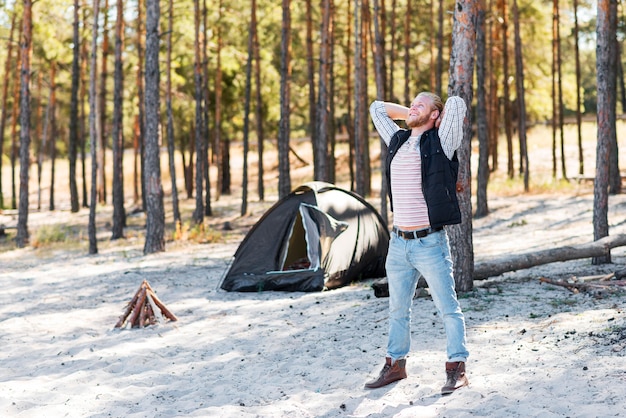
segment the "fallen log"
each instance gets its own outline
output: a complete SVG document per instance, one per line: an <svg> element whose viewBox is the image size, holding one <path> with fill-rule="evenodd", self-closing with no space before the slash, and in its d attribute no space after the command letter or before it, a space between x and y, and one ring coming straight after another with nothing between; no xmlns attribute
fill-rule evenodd
<svg viewBox="0 0 626 418"><path fill-rule="evenodd" d="M593 292L597 293L605 291L609 291L626 286L626 282L617 280L613 281L589 282L571 282L563 280L556 280L543 277L540 278L540 282L563 287L569 290L573 293L577 294L581 291L586 292Z"/></svg>
<svg viewBox="0 0 626 418"><path fill-rule="evenodd" d="M568 246L533 252L521 254L504 256L484 262L475 263L474 268L473 279L478 280L487 278L497 276L506 272L515 271L554 262L605 256L609 254L611 249L617 247L626 246L626 234L617 234L619 235L608 236L596 241L578 245Z"/></svg>

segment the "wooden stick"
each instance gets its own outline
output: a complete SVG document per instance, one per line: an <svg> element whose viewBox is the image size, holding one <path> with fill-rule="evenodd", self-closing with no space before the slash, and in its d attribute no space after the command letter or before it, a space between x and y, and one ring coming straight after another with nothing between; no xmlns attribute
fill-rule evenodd
<svg viewBox="0 0 626 418"><path fill-rule="evenodd" d="M130 323L133 328L139 327L138 322L140 311L139 307L143 306L146 296L146 291L145 287L142 287L141 292L136 304L135 303L135 308L132 315L129 320Z"/></svg>
<svg viewBox="0 0 626 418"><path fill-rule="evenodd" d="M163 314L168 318L173 321L177 321L177 317L172 313L168 310L168 309L159 299L154 292L150 291L152 297L155 303L160 309Z"/></svg>

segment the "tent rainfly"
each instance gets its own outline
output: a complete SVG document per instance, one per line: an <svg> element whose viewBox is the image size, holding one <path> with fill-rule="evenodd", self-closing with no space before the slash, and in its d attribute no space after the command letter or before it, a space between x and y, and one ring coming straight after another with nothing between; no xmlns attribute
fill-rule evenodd
<svg viewBox="0 0 626 418"><path fill-rule="evenodd" d="M243 240L235 253L233 262L222 280L221 288L228 291L259 291L270 290L293 291L318 291L340 287L355 281L385 276L384 265L388 248L389 232L379 213L359 195L324 182L310 182L302 185L272 206L251 229Z"/></svg>

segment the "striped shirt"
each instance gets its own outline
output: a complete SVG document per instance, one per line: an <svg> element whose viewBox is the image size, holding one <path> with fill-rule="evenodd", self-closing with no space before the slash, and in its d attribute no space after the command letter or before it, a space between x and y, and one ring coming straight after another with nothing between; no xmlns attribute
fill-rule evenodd
<svg viewBox="0 0 626 418"><path fill-rule="evenodd" d="M392 162L390 178L392 190L394 225L399 228L430 225L426 203L422 191L421 156L419 149L419 137L410 137L398 150ZM444 114L438 131L443 151L450 160L463 139L463 122L466 111L466 105L463 99L457 96L453 96L446 101ZM389 146L391 138L400 128L388 115L382 101L374 101L370 107L370 113L374 124L383 141Z"/></svg>

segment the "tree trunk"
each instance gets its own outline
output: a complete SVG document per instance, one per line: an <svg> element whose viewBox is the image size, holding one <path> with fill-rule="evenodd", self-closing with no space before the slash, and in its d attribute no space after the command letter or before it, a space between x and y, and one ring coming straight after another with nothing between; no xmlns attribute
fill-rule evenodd
<svg viewBox="0 0 626 418"><path fill-rule="evenodd" d="M436 66L435 83L435 92L438 96L442 96L442 81L441 77L443 72L443 50L444 16L444 0L439 0L438 17L438 27L436 40L437 50ZM406 101L409 103L410 99Z"/></svg>
<svg viewBox="0 0 626 418"><path fill-rule="evenodd" d="M609 249L626 245L626 233L613 236L607 236L599 240L588 243L520 254L509 254L484 262L475 264L473 277L475 280L484 279L497 276L504 273L528 268L555 262L559 262L577 259L596 257L604 257L611 254Z"/></svg>
<svg viewBox="0 0 626 418"><path fill-rule="evenodd" d="M97 189L97 158L99 119L97 116L98 110L96 102L97 55L97 48L99 8L99 0L93 0L93 12L92 43L90 57L89 97L89 105L90 109L89 118L89 128L91 151L91 181L90 206L88 226L89 246L89 254L98 254L96 231L96 223Z"/></svg>
<svg viewBox="0 0 626 418"><path fill-rule="evenodd" d="M255 66L255 82L256 98L255 115L257 142L258 164L258 177L257 190L260 202L264 200L264 152L263 105L261 91L261 70L260 49L258 37L256 9L252 9L252 18L254 22L253 46Z"/></svg>
<svg viewBox="0 0 626 418"><path fill-rule="evenodd" d="M315 114L316 118L314 139L317 143L314 159L314 179L320 181L328 181L328 139L329 111L328 107L329 97L328 89L330 60L330 0L321 0L322 13L320 29L320 39L318 85L318 96Z"/></svg>
<svg viewBox="0 0 626 418"><path fill-rule="evenodd" d="M411 35L412 32L411 21L412 12L411 1L407 1L404 24L404 40L403 44L404 48L404 89L403 94L404 98L404 102L408 105L412 100L411 94L415 94L411 90L410 86L412 85L410 77L411 75L411 53L412 48Z"/></svg>
<svg viewBox="0 0 626 418"><path fill-rule="evenodd" d="M474 63L474 55L476 48L476 33L475 22L481 7L476 0L457 0L455 5L451 57L450 62L448 95L461 96L465 101L468 111L464 120L464 139L457 152L459 163L459 172L457 182L457 190L463 223L449 227L454 265L454 273L457 289L461 291L470 291L474 285L472 281L474 260L472 238L471 176L470 162L471 150L472 125L470 112L473 93L472 87Z"/></svg>
<svg viewBox="0 0 626 418"><path fill-rule="evenodd" d="M555 0L556 20L556 32L557 64L558 98L558 118L560 136L561 156L561 164L562 178L567 179L565 150L564 126L564 119L563 112L564 108L563 104L562 71L561 46L560 31L560 12L558 0Z"/></svg>
<svg viewBox="0 0 626 418"><path fill-rule="evenodd" d="M384 35L381 30L380 25L381 14L383 14L385 10L379 10L378 0L374 0L374 8L375 48L374 62L375 64L375 75L377 96L377 100L385 100L385 82L383 75L385 72L384 58L385 56L384 43L382 39ZM386 160L387 150L386 144L381 139L380 144L381 153L380 158L381 186L380 198L381 200L381 216L385 223L388 224L387 199L388 194L386 172L384 162Z"/></svg>
<svg viewBox="0 0 626 418"><path fill-rule="evenodd" d="M316 124L318 122L316 113L317 109L315 82L315 65L313 47L313 18L312 13L311 0L305 0L306 37L306 44L307 77L309 104L309 124L308 128L311 142L314 159L314 178L319 169L317 166L318 148L318 142L317 138L318 132ZM324 0L319 1L323 2Z"/></svg>
<svg viewBox="0 0 626 418"><path fill-rule="evenodd" d="M2 161L5 125L6 121L8 89L11 77L10 77L12 58L13 40L17 14L14 10L12 17L9 38L7 44L7 54L5 63L4 82L2 92L1 104L0 135L0 210L4 208L4 201L2 185Z"/></svg>
<svg viewBox="0 0 626 418"><path fill-rule="evenodd" d="M612 98L615 94L615 87L613 80L611 67L612 59L611 54L615 36L614 28L611 22L612 0L597 0L597 27L596 34L597 38L596 55L597 95L597 128L596 171L594 185L594 200L593 215L594 241L607 236L609 232L608 215L609 157L611 132L615 124L615 109L612 105ZM611 263L610 253L603 256L596 257L592 260L593 264Z"/></svg>
<svg viewBox="0 0 626 418"><path fill-rule="evenodd" d="M203 98L204 102L203 109L203 132L204 142L203 147L204 153L203 157L205 164L205 184L206 188L205 193L205 216L212 216L211 195L210 168L209 154L210 140L210 115L209 110L210 102L209 79L208 45L207 32L207 9L206 0L203 0L202 12L203 18L203 32L202 55L203 63L202 67L203 71Z"/></svg>
<svg viewBox="0 0 626 418"><path fill-rule="evenodd" d="M177 180L175 158L174 133L174 128L172 102L171 55L172 51L173 13L173 0L169 0L168 5L168 29L166 41L167 42L166 75L166 102L167 124L166 130L167 134L168 158L171 181L173 214L175 227L179 227L181 223L181 217L179 207L179 201L177 187Z"/></svg>
<svg viewBox="0 0 626 418"><path fill-rule="evenodd" d="M31 0L24 0L23 5L23 29L20 41L21 53L22 58L21 63L20 90L20 190L16 244L18 248L23 248L28 244L29 236L27 221L28 221L29 188L30 144L30 120L31 116L30 103L30 90L29 86L30 82L32 37L32 4Z"/></svg>
<svg viewBox="0 0 626 418"><path fill-rule="evenodd" d="M199 0L194 0L194 80L195 92L194 96L195 106L195 142L196 164L195 191L196 189L195 203L196 203L193 215L193 219L196 225L202 225L204 220L204 202L203 185L205 174L204 153L203 122L203 111L202 72L202 61L200 45L200 7Z"/></svg>
<svg viewBox="0 0 626 418"><path fill-rule="evenodd" d="M115 41L114 52L115 59L114 66L114 96L113 100L114 104L113 114L112 137L113 161L112 198L113 209L112 240L118 239L124 237L124 228L126 225L126 217L124 205L123 166L124 139L123 134L123 59L122 55L124 42L124 24L123 11L124 7L123 0L116 0L116 7Z"/></svg>
<svg viewBox="0 0 626 418"><path fill-rule="evenodd" d="M142 209L146 211L146 187L144 173L146 169L145 164L145 137L146 133L145 120L145 102L144 79L144 40L145 36L144 17L144 0L137 0L137 57L138 61L136 78L138 106L138 128L136 138L135 152L139 159L139 171L136 163L134 177L136 190L140 182Z"/></svg>
<svg viewBox="0 0 626 418"><path fill-rule="evenodd" d="M558 41L557 42L558 20L557 7L558 0L553 0L552 48L552 83L551 87L552 107L552 161L553 159L552 174L553 178L556 179L557 171L557 162L556 147L557 141L556 137L557 133L558 107L557 73L558 71L557 65L558 47L557 49Z"/></svg>
<svg viewBox="0 0 626 418"><path fill-rule="evenodd" d="M98 115L100 119L99 124L100 128L98 131L98 151L97 155L98 161L98 203L107 203L106 166L106 161L107 113L106 109L107 95L108 66L109 46L108 23L109 5L108 0L104 0L102 44L102 70L100 74L100 87L98 93Z"/></svg>
<svg viewBox="0 0 626 418"><path fill-rule="evenodd" d="M55 211L55 199L54 195L55 189L55 178L56 156L56 145L58 136L57 123L56 87L56 83L53 78L54 85L52 89L52 107L51 130L50 153L50 165L51 165L49 201L49 211Z"/></svg>
<svg viewBox="0 0 626 418"><path fill-rule="evenodd" d="M619 154L617 138L616 123L617 89L617 69L621 66L617 64L620 59L618 40L616 36L617 32L617 2L615 1L610 4L611 28L611 38L609 39L611 48L610 58L611 62L609 66L612 85L612 94L610 96L611 102L610 104L613 117L611 121L611 134L609 138L609 194L617 194L621 193L621 175L619 167Z"/></svg>
<svg viewBox="0 0 626 418"><path fill-rule="evenodd" d="M504 114L504 122L507 146L507 172L510 179L514 179L513 145L512 142L512 116L510 98L509 75L509 62L508 58L509 54L508 39L508 13L507 0L501 0L502 25L502 56L503 78L503 92Z"/></svg>
<svg viewBox="0 0 626 418"><path fill-rule="evenodd" d="M19 111L21 103L20 93L21 91L21 81L22 51L21 46L17 50L16 66L14 74L13 87L13 101L11 123L11 154L10 158L11 162L11 169L12 177L11 181L12 189L12 200L11 209L17 209L16 175L16 163L18 152L17 121L19 117ZM21 45L24 26L22 17L20 21L18 38Z"/></svg>
<svg viewBox="0 0 626 418"><path fill-rule="evenodd" d="M283 198L289 194L291 190L290 172L289 165L290 107L291 56L291 23L290 0L282 0L281 50L280 61L280 73L281 77L280 90L280 116L278 138L279 181L278 188L279 198Z"/></svg>
<svg viewBox="0 0 626 418"><path fill-rule="evenodd" d="M477 187L476 198L477 206L475 214L476 218L487 216L489 212L488 206L487 191L489 176L489 167L488 163L489 155L489 135L488 116L486 98L486 73L485 69L486 61L485 10L485 0L481 0L480 5L481 6L477 17L476 34L476 46L477 50L476 57L477 85L477 107L476 111L477 125L477 133L479 145L479 156L477 174Z"/></svg>
<svg viewBox="0 0 626 418"><path fill-rule="evenodd" d="M397 21L396 23L397 15L397 0L392 0L391 9L390 41L389 56L389 67L387 80L388 82L386 89L387 96L386 99L394 102L398 102L394 94L394 75L396 54L396 41ZM434 67L431 68L431 73L434 74ZM432 45L432 36L430 40ZM431 26L432 24L432 18L431 20ZM386 34L382 35L386 37Z"/></svg>
<svg viewBox="0 0 626 418"><path fill-rule="evenodd" d="M50 81L48 101L45 114L45 119L41 122L41 100L37 100L39 102L36 120L39 120L36 136L41 138L41 140L37 157L37 180L38 190L37 209L41 211L41 180L43 168L43 164L45 157L48 138L51 138L50 129L52 114L53 110L52 105L53 91L53 87L56 69L55 63L51 61L50 70ZM40 91L42 73L40 71L38 79L38 88ZM43 126L43 132L40 132L39 127Z"/></svg>
<svg viewBox="0 0 626 418"><path fill-rule="evenodd" d="M256 7L256 0L251 0L251 15L248 38L248 55L246 65L246 72L244 102L244 116L243 139L243 159L242 190L241 217L247 213L248 195L248 162L249 140L249 117L251 102L252 66L253 62L253 41L256 30L256 22L254 18Z"/></svg>
<svg viewBox="0 0 626 418"><path fill-rule="evenodd" d="M81 49L80 67L79 108L78 146L80 146L81 158L82 198L82 207L86 208L89 207L89 197L87 189L88 182L87 180L86 153L87 133L88 127L86 112L86 107L88 92L86 76L87 72L87 64L89 60L89 46L87 42L81 42ZM87 7L87 0L83 0L83 15L82 19L83 27L83 39L87 38L89 23Z"/></svg>
<svg viewBox="0 0 626 418"><path fill-rule="evenodd" d="M71 212L76 213L79 209L78 193L76 177L76 168L79 132L78 103L78 94L80 82L80 50L81 46L79 29L80 21L79 15L80 7L79 0L74 0L73 21L73 57L72 62L70 112L69 123L69 183Z"/></svg>
<svg viewBox="0 0 626 418"><path fill-rule="evenodd" d="M529 175L526 127L526 112L525 97L524 78L523 61L520 29L519 14L517 0L513 0L513 4L515 57L516 71L516 90L518 109L518 127L520 158L520 173L523 174L525 191L529 192Z"/></svg>
<svg viewBox="0 0 626 418"><path fill-rule="evenodd" d="M578 0L573 0L573 9L574 25L573 32L575 52L575 62L576 84L576 112L577 134L577 138L579 162L579 167L578 174L583 177L584 174L584 156L582 144L582 126L581 103L581 96L580 92L581 88L581 67L580 63L579 40L578 8Z"/></svg>
<svg viewBox="0 0 626 418"><path fill-rule="evenodd" d="M224 188L223 156L224 152L224 146L222 138L221 125L222 78L221 59L222 37L221 30L222 0L219 0L218 7L218 19L216 31L217 40L215 85L215 118L214 150L216 157L217 171L216 200L218 200L223 192Z"/></svg>
<svg viewBox="0 0 626 418"><path fill-rule="evenodd" d="M489 100L488 104L489 122L489 153L491 160L490 172L496 171L499 167L498 156L498 148L500 128L500 110L498 92L498 74L497 69L501 67L500 62L501 54L497 46L500 42L500 35L501 25L497 23L496 19L489 19L488 22L489 43L487 48L489 56L489 62L487 74L489 74ZM500 0L489 0L488 10L493 10L493 4Z"/></svg>
<svg viewBox="0 0 626 418"><path fill-rule="evenodd" d="M164 251L164 219L163 192L161 180L159 149L159 113L160 109L159 84L160 73L159 64L159 29L160 9L159 0L146 0L146 42L145 83L146 88L145 101L146 124L145 151L145 165L146 169L143 174L146 187L146 239L144 247L144 254Z"/></svg>

